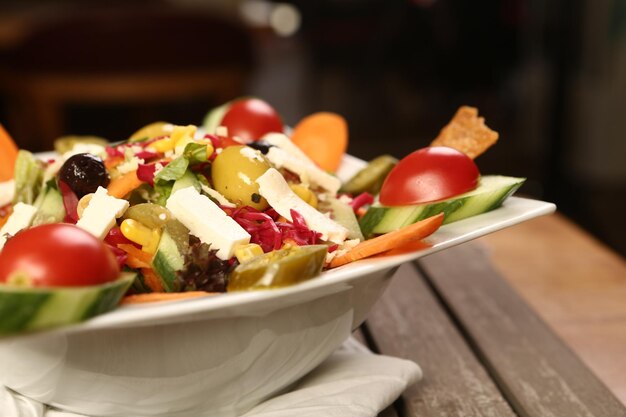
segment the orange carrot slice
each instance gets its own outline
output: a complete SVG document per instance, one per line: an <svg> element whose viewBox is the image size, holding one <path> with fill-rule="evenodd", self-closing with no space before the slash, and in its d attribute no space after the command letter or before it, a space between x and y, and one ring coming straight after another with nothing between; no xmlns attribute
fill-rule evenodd
<svg viewBox="0 0 626 417"><path fill-rule="evenodd" d="M162 283L160 279L152 268L140 268L144 279L144 283L155 293L163 293L164 289Z"/></svg>
<svg viewBox="0 0 626 417"><path fill-rule="evenodd" d="M327 171L335 172L338 168L346 151L348 143L348 129L346 121L343 117L337 114L328 112L319 112L308 116L301 120L294 128L291 140L308 156L321 168Z"/></svg>
<svg viewBox="0 0 626 417"><path fill-rule="evenodd" d="M362 242L344 254L336 257L331 262L330 267L336 267L361 259L386 252L396 248L408 245L412 242L422 239L433 233L440 227L443 220L443 213L427 218L418 222L380 236Z"/></svg>
<svg viewBox="0 0 626 417"><path fill-rule="evenodd" d="M121 176L116 178L112 180L107 187L109 195L113 196L117 198L122 198L140 186L143 182L138 178L136 174L136 170L125 173Z"/></svg>
<svg viewBox="0 0 626 417"><path fill-rule="evenodd" d="M14 177L14 169L18 151L18 147L11 137L0 123L0 182L9 180Z"/></svg>
<svg viewBox="0 0 626 417"><path fill-rule="evenodd" d="M117 247L127 253L127 259L126 264L132 268L152 268L151 263L152 255L138 248L131 244L118 244Z"/></svg>
<svg viewBox="0 0 626 417"><path fill-rule="evenodd" d="M121 304L135 304L156 302L169 301L174 301L178 300L195 298L213 295L218 293L213 293L201 291L189 291L191 292L169 293L149 293L129 295L123 298Z"/></svg>

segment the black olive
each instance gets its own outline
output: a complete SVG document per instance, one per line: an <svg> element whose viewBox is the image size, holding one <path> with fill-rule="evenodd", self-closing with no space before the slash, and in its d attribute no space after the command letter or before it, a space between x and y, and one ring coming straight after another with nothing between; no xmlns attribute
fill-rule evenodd
<svg viewBox="0 0 626 417"><path fill-rule="evenodd" d="M266 155L269 151L269 148L273 146L266 142L259 140L260 141L256 141L248 143L246 145L254 149L259 150L262 154Z"/></svg>
<svg viewBox="0 0 626 417"><path fill-rule="evenodd" d="M99 186L106 187L111 181L103 161L100 157L86 153L80 153L72 156L65 161L60 170L58 176L60 180L66 183L79 198L87 194L95 192Z"/></svg>

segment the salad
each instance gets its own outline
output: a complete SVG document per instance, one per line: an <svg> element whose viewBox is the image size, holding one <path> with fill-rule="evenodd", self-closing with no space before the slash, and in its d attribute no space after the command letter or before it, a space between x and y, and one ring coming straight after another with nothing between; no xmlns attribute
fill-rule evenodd
<svg viewBox="0 0 626 417"><path fill-rule="evenodd" d="M103 140L68 138L57 141L55 156L44 160L25 150L18 150L6 132L0 129L1 164L0 181L0 335L44 328L80 321L115 308L118 304L170 300L230 292L279 288L316 277L323 271L365 258L418 247L422 239L435 232L441 225L496 208L524 182L523 178L481 175L473 159L497 141L499 135L487 127L475 108L462 107L429 147L419 149L399 161L386 154L371 161L345 184L336 176L348 144L347 122L337 114L323 112L306 116L288 134L278 113L267 103L254 97L231 101L209 112L201 127L157 122L140 129L123 142L109 143Z"/></svg>

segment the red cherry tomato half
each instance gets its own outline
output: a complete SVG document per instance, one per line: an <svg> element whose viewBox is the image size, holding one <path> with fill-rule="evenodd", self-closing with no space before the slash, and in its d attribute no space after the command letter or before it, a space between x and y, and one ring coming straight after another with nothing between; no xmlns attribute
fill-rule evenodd
<svg viewBox="0 0 626 417"><path fill-rule="evenodd" d="M34 287L82 286L102 284L116 279L120 272L119 267L113 254L104 243L89 233L74 225L61 223L37 226L20 232L8 240L0 254L0 282L25 283Z"/></svg>
<svg viewBox="0 0 626 417"><path fill-rule="evenodd" d="M380 202L387 206L411 205L443 200L470 191L478 186L479 171L473 160L463 153L452 148L440 146L422 148L410 154L401 160L392 170L385 179L380 194Z"/></svg>
<svg viewBox="0 0 626 417"><path fill-rule="evenodd" d="M245 143L258 140L267 133L274 132L283 132L283 124L281 119L276 110L263 100L253 98L251 99L243 99L235 101L226 112L222 120L221 125L227 127L229 136L234 137L238 137Z"/></svg>

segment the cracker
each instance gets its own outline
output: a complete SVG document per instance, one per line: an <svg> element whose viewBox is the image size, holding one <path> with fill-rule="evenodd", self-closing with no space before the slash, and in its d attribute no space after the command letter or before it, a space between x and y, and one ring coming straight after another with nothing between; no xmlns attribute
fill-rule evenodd
<svg viewBox="0 0 626 417"><path fill-rule="evenodd" d="M478 109L468 106L462 106L457 111L455 115L449 123L441 131L438 136L431 144L431 146L445 146L454 148L464 153L468 156L473 159L483 153L497 141L499 137L498 133L486 126L483 117L478 117Z"/></svg>

